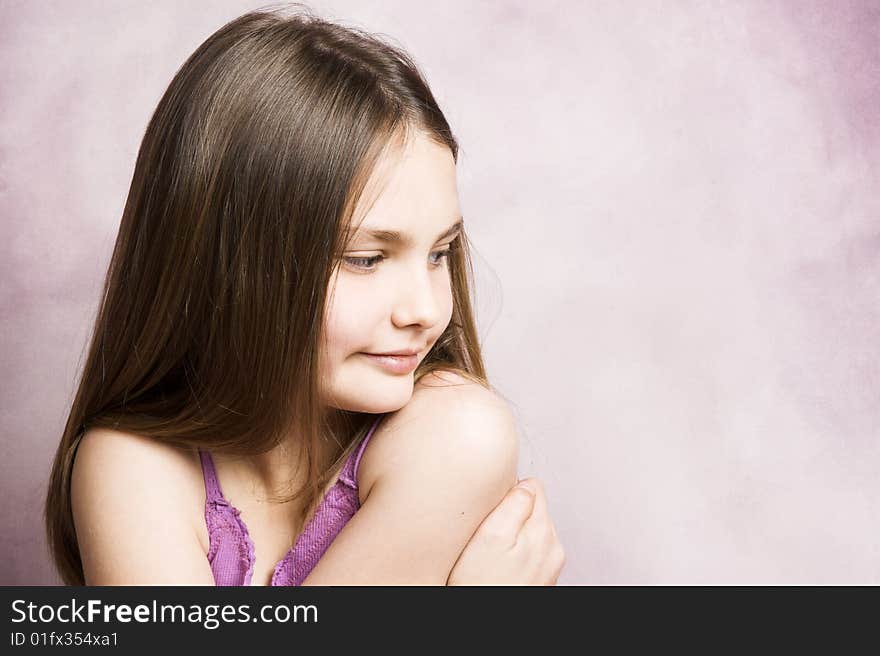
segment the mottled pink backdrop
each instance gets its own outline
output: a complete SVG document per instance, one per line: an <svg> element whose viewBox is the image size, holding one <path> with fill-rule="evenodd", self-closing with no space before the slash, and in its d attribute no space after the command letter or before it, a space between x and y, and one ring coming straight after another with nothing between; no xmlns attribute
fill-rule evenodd
<svg viewBox="0 0 880 656"><path fill-rule="evenodd" d="M880 120L880 5L875 2L630 2L313 2L321 15L392 36L413 54L424 70L462 145L460 190L465 219L477 250L479 318L489 372L515 411L523 431L521 474L542 477L568 558L560 583L880 583ZM40 515L49 467L74 389L142 134L159 97L184 59L214 30L259 2L44 2L4 0L0 8L0 246L3 385L0 454L2 485L0 584L57 583L45 546Z"/></svg>

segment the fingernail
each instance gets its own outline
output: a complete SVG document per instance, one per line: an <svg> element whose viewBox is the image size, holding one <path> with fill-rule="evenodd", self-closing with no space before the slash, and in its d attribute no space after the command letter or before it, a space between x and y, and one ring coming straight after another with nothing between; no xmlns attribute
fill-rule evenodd
<svg viewBox="0 0 880 656"><path fill-rule="evenodd" d="M518 483L516 487L523 489L527 491L533 495L535 495L536 491L534 489L528 481L523 481Z"/></svg>

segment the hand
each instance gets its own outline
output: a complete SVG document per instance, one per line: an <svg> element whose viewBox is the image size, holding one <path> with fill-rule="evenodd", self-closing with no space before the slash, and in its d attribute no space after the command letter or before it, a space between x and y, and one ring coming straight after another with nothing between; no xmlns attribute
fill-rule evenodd
<svg viewBox="0 0 880 656"><path fill-rule="evenodd" d="M565 555L547 511L543 486L535 477L520 481L481 523L460 555L447 580L447 585L555 585L565 561Z"/></svg>

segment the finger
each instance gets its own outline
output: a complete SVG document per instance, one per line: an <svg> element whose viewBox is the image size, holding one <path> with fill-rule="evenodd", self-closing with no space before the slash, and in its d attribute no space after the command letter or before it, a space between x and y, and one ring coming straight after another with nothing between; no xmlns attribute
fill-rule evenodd
<svg viewBox="0 0 880 656"><path fill-rule="evenodd" d="M525 488L518 486L514 486L496 507L484 520L479 527L477 532L482 532L488 535L504 537L513 545L517 535L532 513L535 500L535 495Z"/></svg>
<svg viewBox="0 0 880 656"><path fill-rule="evenodd" d="M535 493L535 503L529 521L536 523L543 523L549 521L546 497L543 486L537 478L532 477L519 482L519 485L526 486Z"/></svg>
<svg viewBox="0 0 880 656"><path fill-rule="evenodd" d="M532 512L530 516L522 526L517 537L517 543L531 545L535 548L540 549L539 545L544 545L555 530L547 508L547 500L542 486L535 478L537 492Z"/></svg>

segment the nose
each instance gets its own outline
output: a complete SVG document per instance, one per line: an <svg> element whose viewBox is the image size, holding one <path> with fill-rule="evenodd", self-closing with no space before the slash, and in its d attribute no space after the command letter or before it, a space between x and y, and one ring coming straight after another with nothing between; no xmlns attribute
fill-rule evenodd
<svg viewBox="0 0 880 656"><path fill-rule="evenodd" d="M407 271L400 281L399 288L396 296L392 313L392 322L399 328L418 324L424 328L431 328L440 320L441 308L439 295L445 292L439 287L444 284L441 278L436 274L426 270L419 272L414 272Z"/></svg>

